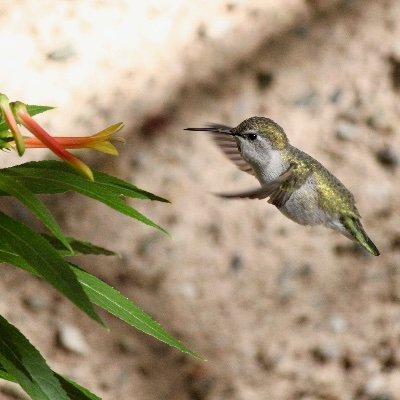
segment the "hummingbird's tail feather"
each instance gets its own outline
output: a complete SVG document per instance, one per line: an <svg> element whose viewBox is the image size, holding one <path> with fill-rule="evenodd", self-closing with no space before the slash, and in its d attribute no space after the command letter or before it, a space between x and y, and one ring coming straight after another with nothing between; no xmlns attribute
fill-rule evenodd
<svg viewBox="0 0 400 400"><path fill-rule="evenodd" d="M380 255L379 251L375 245L366 233L359 219L352 217L343 217L342 222L347 231L354 240L356 241L365 249L370 253L376 256Z"/></svg>

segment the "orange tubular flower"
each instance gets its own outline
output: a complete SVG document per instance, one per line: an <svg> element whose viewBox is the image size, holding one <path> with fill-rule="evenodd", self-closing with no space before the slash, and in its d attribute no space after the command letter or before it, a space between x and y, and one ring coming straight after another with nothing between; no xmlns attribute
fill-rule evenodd
<svg viewBox="0 0 400 400"><path fill-rule="evenodd" d="M56 155L69 164L81 174L93 181L94 179L93 174L89 167L82 161L70 153L41 127L37 122L32 119L23 103L19 102L14 102L14 110L19 122L41 141L44 145L56 154Z"/></svg>
<svg viewBox="0 0 400 400"><path fill-rule="evenodd" d="M117 151L110 141L111 139L118 140L123 140L119 138L112 138L113 134L122 128L123 124L119 123L111 126L100 132L92 136L86 137L53 137L46 132L29 114L24 104L20 102L15 102L13 106L18 121L33 134L36 138L24 138L23 143L26 147L39 148L48 148L63 160L69 164L80 173L91 180L94 180L92 171L84 162L66 150L66 148L92 148L110 154L116 155Z"/></svg>
<svg viewBox="0 0 400 400"><path fill-rule="evenodd" d="M105 129L91 136L83 137L62 137L60 136L52 137L56 142L66 149L90 148L111 155L118 155L118 151L110 141L117 141L124 142L123 138L112 136L123 127L123 123L118 123L108 127ZM24 144L26 148L45 148L46 146L41 140L36 137L28 137L24 139Z"/></svg>

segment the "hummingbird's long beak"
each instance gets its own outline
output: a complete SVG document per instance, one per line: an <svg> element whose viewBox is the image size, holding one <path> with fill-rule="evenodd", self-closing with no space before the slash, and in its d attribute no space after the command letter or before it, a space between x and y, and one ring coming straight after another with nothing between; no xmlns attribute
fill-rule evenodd
<svg viewBox="0 0 400 400"><path fill-rule="evenodd" d="M233 136L237 136L239 135L233 132L233 128L222 125L210 123L207 127L201 128L185 128L184 130L190 131L203 132L208 132L225 134Z"/></svg>

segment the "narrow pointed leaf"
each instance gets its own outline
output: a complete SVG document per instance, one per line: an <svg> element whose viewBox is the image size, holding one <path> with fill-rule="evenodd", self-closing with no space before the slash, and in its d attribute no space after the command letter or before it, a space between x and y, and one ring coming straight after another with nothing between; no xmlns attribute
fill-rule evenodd
<svg viewBox="0 0 400 400"><path fill-rule="evenodd" d="M71 237L66 237L67 240L73 251L73 253L66 251L63 245L60 240L53 236L46 234L41 233L41 236L45 238L61 255L66 256L88 255L89 254L96 255L115 256L119 254L103 247L98 246L86 241L82 241Z"/></svg>
<svg viewBox="0 0 400 400"><path fill-rule="evenodd" d="M100 173L94 173L95 180L91 182L77 174L65 164L57 161L45 161L43 162L32 162L11 168L3 169L2 173L12 176L28 187L34 193L59 193L69 191L74 191L99 201L120 212L143 223L156 228L165 233L167 233L164 229L139 212L135 209L124 202L121 197L124 196L134 198L146 198L156 200L162 199L149 193L136 188L132 185Z"/></svg>
<svg viewBox="0 0 400 400"><path fill-rule="evenodd" d="M15 378L10 374L2 368L0 368L0 379L6 380L12 382L16 382Z"/></svg>
<svg viewBox="0 0 400 400"><path fill-rule="evenodd" d="M141 189L127 182L112 176L94 170L95 182L88 182L75 173L68 165L63 162L52 160L46 160L42 161L32 161L1 170L8 173L18 172L18 176L28 178L33 177L37 179L38 175L44 173L47 175L53 173L65 172L81 179L75 182L82 181L89 184L94 187L101 188L111 193L119 195L123 195L130 198L145 199L163 202L169 202L168 200ZM33 186L37 191L31 190L37 193L60 193L69 190L62 186L62 184L57 184L53 187L46 185L47 180L43 180L42 185L37 185L33 184ZM36 173L32 171L36 169Z"/></svg>
<svg viewBox="0 0 400 400"><path fill-rule="evenodd" d="M70 400L101 400L101 398L97 396L88 390L72 380L57 373L53 371L53 373L56 377ZM12 382L16 382L16 379L10 374L0 365L0 379L6 380Z"/></svg>
<svg viewBox="0 0 400 400"><path fill-rule="evenodd" d="M77 278L81 284L90 300L95 304L132 326L147 334L196 358L202 360L202 357L189 349L182 343L170 335L155 321L147 314L119 292L99 279L81 269L71 263L71 266ZM0 249L0 263L9 263L25 270L35 275L39 275L29 265L26 261L11 251Z"/></svg>
<svg viewBox="0 0 400 400"><path fill-rule="evenodd" d="M0 243L4 245L17 255L21 256L30 266L35 271L68 298L91 318L98 322L102 323L78 281L70 266L56 250L40 235L23 224L0 212Z"/></svg>
<svg viewBox="0 0 400 400"><path fill-rule="evenodd" d="M27 109L30 115L33 116L44 112L50 110L55 108L50 106L32 105L27 105ZM8 128L7 124L4 122L3 118L0 118L0 131L5 130L9 129Z"/></svg>
<svg viewBox="0 0 400 400"><path fill-rule="evenodd" d="M61 385L67 394L70 400L101 400L101 398L91 392L87 389L75 382L63 376L56 373L56 376L61 384Z"/></svg>
<svg viewBox="0 0 400 400"><path fill-rule="evenodd" d="M74 265L74 272L89 298L94 303L130 325L151 336L169 345L177 348L181 351L190 355L198 359L202 359L202 357L188 349L185 345L167 333L161 326L142 310L136 306L127 298L119 292L99 279Z"/></svg>
<svg viewBox="0 0 400 400"><path fill-rule="evenodd" d="M51 106L35 105L27 105L26 108L27 106L28 113L32 116L42 113L46 111L54 109L56 107Z"/></svg>
<svg viewBox="0 0 400 400"><path fill-rule="evenodd" d="M0 362L6 372L12 376L31 397L34 400L69 400L67 395L60 383L37 350L20 331L1 316L0 317Z"/></svg>
<svg viewBox="0 0 400 400"><path fill-rule="evenodd" d="M42 202L34 196L34 194L16 179L1 173L0 169L0 189L10 195L15 197L31 210L65 247L72 252L72 249L58 224L54 218Z"/></svg>

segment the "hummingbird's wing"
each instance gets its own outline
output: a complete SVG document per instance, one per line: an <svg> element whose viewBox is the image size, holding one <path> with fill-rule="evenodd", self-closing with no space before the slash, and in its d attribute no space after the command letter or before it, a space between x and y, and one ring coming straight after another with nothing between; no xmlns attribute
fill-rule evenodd
<svg viewBox="0 0 400 400"><path fill-rule="evenodd" d="M289 199L294 190L297 190L304 183L307 178L305 175L300 178L294 171L296 164L292 163L287 170L276 179L268 184L264 184L262 187L244 192L232 194L220 194L218 195L224 198L238 198L261 199L269 197L268 202L279 208L283 206Z"/></svg>
<svg viewBox="0 0 400 400"><path fill-rule="evenodd" d="M242 158L236 143L234 136L231 136L224 133L219 133L218 130L225 131L233 128L220 124L210 123L206 125L210 128L214 128L216 131L211 133L212 138L216 144L229 160L231 160L237 167L243 171L248 173L254 175L254 172L251 166Z"/></svg>

